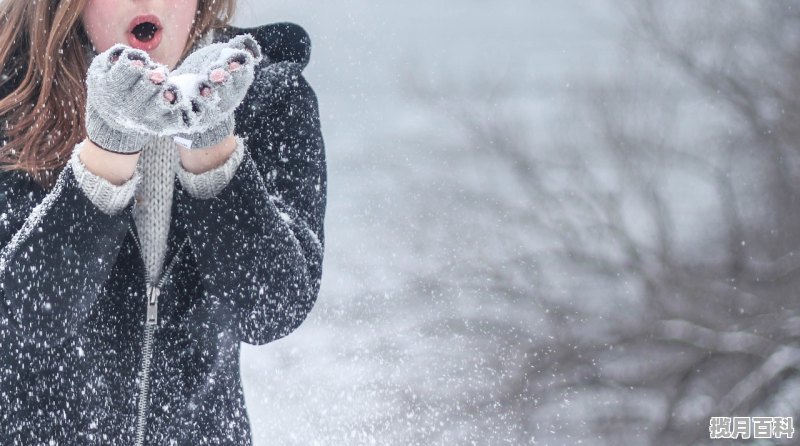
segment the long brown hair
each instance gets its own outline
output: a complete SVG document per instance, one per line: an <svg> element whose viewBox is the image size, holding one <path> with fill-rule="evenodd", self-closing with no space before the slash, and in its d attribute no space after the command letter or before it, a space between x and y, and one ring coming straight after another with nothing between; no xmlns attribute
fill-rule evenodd
<svg viewBox="0 0 800 446"><path fill-rule="evenodd" d="M6 142L0 149L0 170L25 170L44 188L51 188L57 176L68 160L74 146L85 138L84 116L86 91L84 80L89 63L86 50L92 46L81 22L81 14L89 0L0 0L0 91L8 90L6 83L14 89L0 97L0 134ZM182 57L186 56L195 41L211 29L224 27L229 23L234 13L236 0L198 0L198 6L192 29Z"/></svg>

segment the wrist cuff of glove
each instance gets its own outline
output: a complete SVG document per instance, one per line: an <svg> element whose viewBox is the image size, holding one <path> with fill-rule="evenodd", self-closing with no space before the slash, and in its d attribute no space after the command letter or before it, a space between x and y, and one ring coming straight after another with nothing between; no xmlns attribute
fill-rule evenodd
<svg viewBox="0 0 800 446"><path fill-rule="evenodd" d="M234 132L235 123L233 115L232 113L229 117L216 126L206 131L194 134L185 134L177 135L181 138L191 141L191 149L199 149L214 146L218 144Z"/></svg>
<svg viewBox="0 0 800 446"><path fill-rule="evenodd" d="M98 146L108 151L124 154L132 154L140 151L145 144L150 140L151 135L129 131L123 131L115 129L106 123L104 119L92 107L87 106L86 128L89 139Z"/></svg>

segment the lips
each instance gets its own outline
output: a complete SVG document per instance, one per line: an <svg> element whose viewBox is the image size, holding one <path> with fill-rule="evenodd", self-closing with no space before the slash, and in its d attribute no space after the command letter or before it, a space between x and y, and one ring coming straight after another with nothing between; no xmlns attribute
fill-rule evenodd
<svg viewBox="0 0 800 446"><path fill-rule="evenodd" d="M149 51L155 49L160 43L162 35L162 26L158 17L151 14L136 16L130 23L127 33L130 46L145 51Z"/></svg>

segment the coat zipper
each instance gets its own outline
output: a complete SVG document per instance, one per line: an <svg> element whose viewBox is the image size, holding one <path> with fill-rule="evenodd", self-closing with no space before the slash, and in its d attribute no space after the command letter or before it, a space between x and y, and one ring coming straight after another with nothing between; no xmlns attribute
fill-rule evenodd
<svg viewBox="0 0 800 446"><path fill-rule="evenodd" d="M153 341L155 329L157 325L158 301L161 291L184 246L190 238L185 237L168 266L162 273L157 285L153 285L147 266L140 243L132 226L128 225L144 265L146 285L147 308L142 353L142 360L139 374L141 381L137 411L137 421L135 446L142 446L144 441L146 422L146 415L149 408L149 383Z"/></svg>

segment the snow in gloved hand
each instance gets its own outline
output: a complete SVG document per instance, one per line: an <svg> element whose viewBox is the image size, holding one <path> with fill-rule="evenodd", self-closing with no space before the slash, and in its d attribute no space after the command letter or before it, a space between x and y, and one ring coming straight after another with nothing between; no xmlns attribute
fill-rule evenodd
<svg viewBox="0 0 800 446"><path fill-rule="evenodd" d="M232 133L234 125L233 112L244 98L254 78L254 67L262 60L261 51L255 39L249 33L235 37L227 42L208 45L190 54L178 68L169 74L169 83L177 88L178 94L177 102L180 109L187 111L184 116L187 127L180 132L179 136L192 142L192 147L205 147L213 145Z"/></svg>
<svg viewBox="0 0 800 446"><path fill-rule="evenodd" d="M152 136L177 135L196 141L201 148L218 142L233 131L233 111L243 99L254 78L254 67L261 59L261 50L251 35L242 35L223 43L212 44L190 54L179 68L169 73L167 67L151 60L147 53L124 45L115 45L94 58L87 74L87 132L91 140L107 149L122 152L137 152Z"/></svg>
<svg viewBox="0 0 800 446"><path fill-rule="evenodd" d="M179 128L182 120L180 110L164 98L164 93L168 87L165 82L168 74L167 67L152 61L146 52L123 45L115 45L94 57L87 74L87 96L86 125L89 138L96 143L109 150L121 152L137 152L154 135L174 131Z"/></svg>

